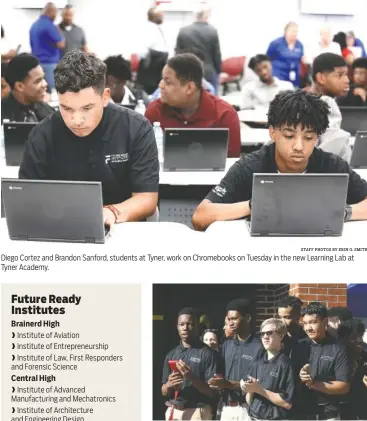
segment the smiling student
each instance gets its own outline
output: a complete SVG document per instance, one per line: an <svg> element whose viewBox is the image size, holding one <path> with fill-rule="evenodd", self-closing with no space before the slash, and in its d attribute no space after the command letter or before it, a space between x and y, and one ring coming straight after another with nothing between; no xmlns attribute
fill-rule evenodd
<svg viewBox="0 0 367 421"><path fill-rule="evenodd" d="M270 105L268 115L269 136L273 140L271 144L263 146L260 150L243 157L232 166L219 185L213 188L195 211L193 217L194 228L198 230L204 230L215 221L225 221L243 218L251 215L251 206L253 175L257 173L328 173L332 174L339 173L349 174L349 180L345 221L367 219L367 182L351 169L347 162L338 156L315 147L319 138L326 130L328 126L328 106L319 96L302 91L285 91L277 95Z"/></svg>
<svg viewBox="0 0 367 421"><path fill-rule="evenodd" d="M152 128L142 115L110 103L110 91L106 86L106 66L100 59L80 51L72 51L64 56L55 68L55 83L59 98L60 110L39 124L32 131L26 144L22 163L19 172L19 178L35 179L97 181L102 182L104 223L108 225L120 222L143 220L155 212L158 199L159 177L159 164L156 144Z"/></svg>

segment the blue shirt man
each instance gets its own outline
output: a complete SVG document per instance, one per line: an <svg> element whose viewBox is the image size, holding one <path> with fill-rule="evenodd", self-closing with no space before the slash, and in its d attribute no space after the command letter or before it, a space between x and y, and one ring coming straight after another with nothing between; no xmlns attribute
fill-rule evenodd
<svg viewBox="0 0 367 421"><path fill-rule="evenodd" d="M44 12L34 24L30 27L30 43L33 55L38 58L45 74L45 78L50 88L54 90L54 83L53 72L56 65L60 59L60 50L66 46L62 35L58 28L53 23L57 15L57 8L53 3L49 3L44 7Z"/></svg>
<svg viewBox="0 0 367 421"><path fill-rule="evenodd" d="M270 43L266 54L272 59L273 75L281 80L292 82L295 87L299 87L300 83L300 77L299 70L301 59L304 54L304 50L303 45L300 41L296 40L293 48L291 50L289 47L285 36L283 36L274 40Z"/></svg>

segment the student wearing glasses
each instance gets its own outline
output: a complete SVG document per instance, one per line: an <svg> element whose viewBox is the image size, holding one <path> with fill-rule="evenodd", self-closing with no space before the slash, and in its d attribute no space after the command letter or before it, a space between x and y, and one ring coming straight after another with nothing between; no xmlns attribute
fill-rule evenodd
<svg viewBox="0 0 367 421"><path fill-rule="evenodd" d="M252 366L248 376L241 383L241 388L246 394L246 400L249 406L249 412L252 419L269 419L273 420L282 419L290 419L290 412L295 392L295 378L292 367L291 360L286 356L282 350L282 341L287 332L286 324L282 320L271 318L264 321L261 326L260 337L265 350L256 360Z"/></svg>

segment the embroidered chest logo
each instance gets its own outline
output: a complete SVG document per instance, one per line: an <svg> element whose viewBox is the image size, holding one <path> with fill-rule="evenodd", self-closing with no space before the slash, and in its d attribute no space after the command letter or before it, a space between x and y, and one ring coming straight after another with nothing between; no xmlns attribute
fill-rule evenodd
<svg viewBox="0 0 367 421"><path fill-rule="evenodd" d="M278 378L279 374L276 372L270 372L270 376L273 377Z"/></svg>
<svg viewBox="0 0 367 421"><path fill-rule="evenodd" d="M252 362L253 358L252 356L243 354L241 357L242 359L251 360Z"/></svg>
<svg viewBox="0 0 367 421"><path fill-rule="evenodd" d="M226 193L226 189L222 187L218 186L216 186L213 190L213 192L219 196L220 197L224 197L224 196Z"/></svg>
<svg viewBox="0 0 367 421"><path fill-rule="evenodd" d="M333 361L334 358L329 356L322 356L321 355L320 360L330 361L329 362Z"/></svg>
<svg viewBox="0 0 367 421"><path fill-rule="evenodd" d="M195 363L200 363L201 359L200 361L200 358L192 357L191 356L189 360Z"/></svg>
<svg viewBox="0 0 367 421"><path fill-rule="evenodd" d="M111 163L121 163L129 161L129 154L127 153L123 154L114 154L106 155L105 158L105 162L106 164Z"/></svg>

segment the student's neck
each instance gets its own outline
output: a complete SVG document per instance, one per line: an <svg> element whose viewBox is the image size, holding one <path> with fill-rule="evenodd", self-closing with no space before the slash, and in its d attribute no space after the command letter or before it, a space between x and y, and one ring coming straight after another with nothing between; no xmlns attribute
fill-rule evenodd
<svg viewBox="0 0 367 421"><path fill-rule="evenodd" d="M195 114L198 109L199 109L201 100L201 93L199 90L188 103L182 108L182 112L185 117L188 118Z"/></svg>
<svg viewBox="0 0 367 421"><path fill-rule="evenodd" d="M265 85L270 86L274 84L274 77L272 76L269 80L265 82L263 81L262 81Z"/></svg>
<svg viewBox="0 0 367 421"><path fill-rule="evenodd" d="M326 336L326 332L324 335L317 339L312 339L312 343L313 342L317 344L321 342Z"/></svg>
<svg viewBox="0 0 367 421"><path fill-rule="evenodd" d="M125 95L125 87L123 87L123 89L120 95L119 96L115 96L115 98L112 98L115 103L120 104L122 101Z"/></svg>
<svg viewBox="0 0 367 421"><path fill-rule="evenodd" d="M237 336L238 340L242 341L246 340L246 339L250 334L250 330L248 329L242 331L237 333Z"/></svg>
<svg viewBox="0 0 367 421"><path fill-rule="evenodd" d="M276 149L275 154L275 159L277 170L281 173L289 173L300 174L306 171L308 165L308 161L304 164L298 168L289 168L286 163L286 162L282 160Z"/></svg>
<svg viewBox="0 0 367 421"><path fill-rule="evenodd" d="M280 351L278 348L278 350L272 349L273 350L268 349L267 352L268 360L270 360L276 356Z"/></svg>
<svg viewBox="0 0 367 421"><path fill-rule="evenodd" d="M191 347L191 343L186 342L182 340L181 341L181 342L185 349L186 348L190 348Z"/></svg>
<svg viewBox="0 0 367 421"><path fill-rule="evenodd" d="M26 99L23 94L20 93L14 90L13 89L12 94L14 97L20 104L25 105L31 105L33 102L26 100Z"/></svg>
<svg viewBox="0 0 367 421"><path fill-rule="evenodd" d="M312 86L312 93L314 93L320 95L332 97L334 96L328 92L325 88L320 85L316 83Z"/></svg>

